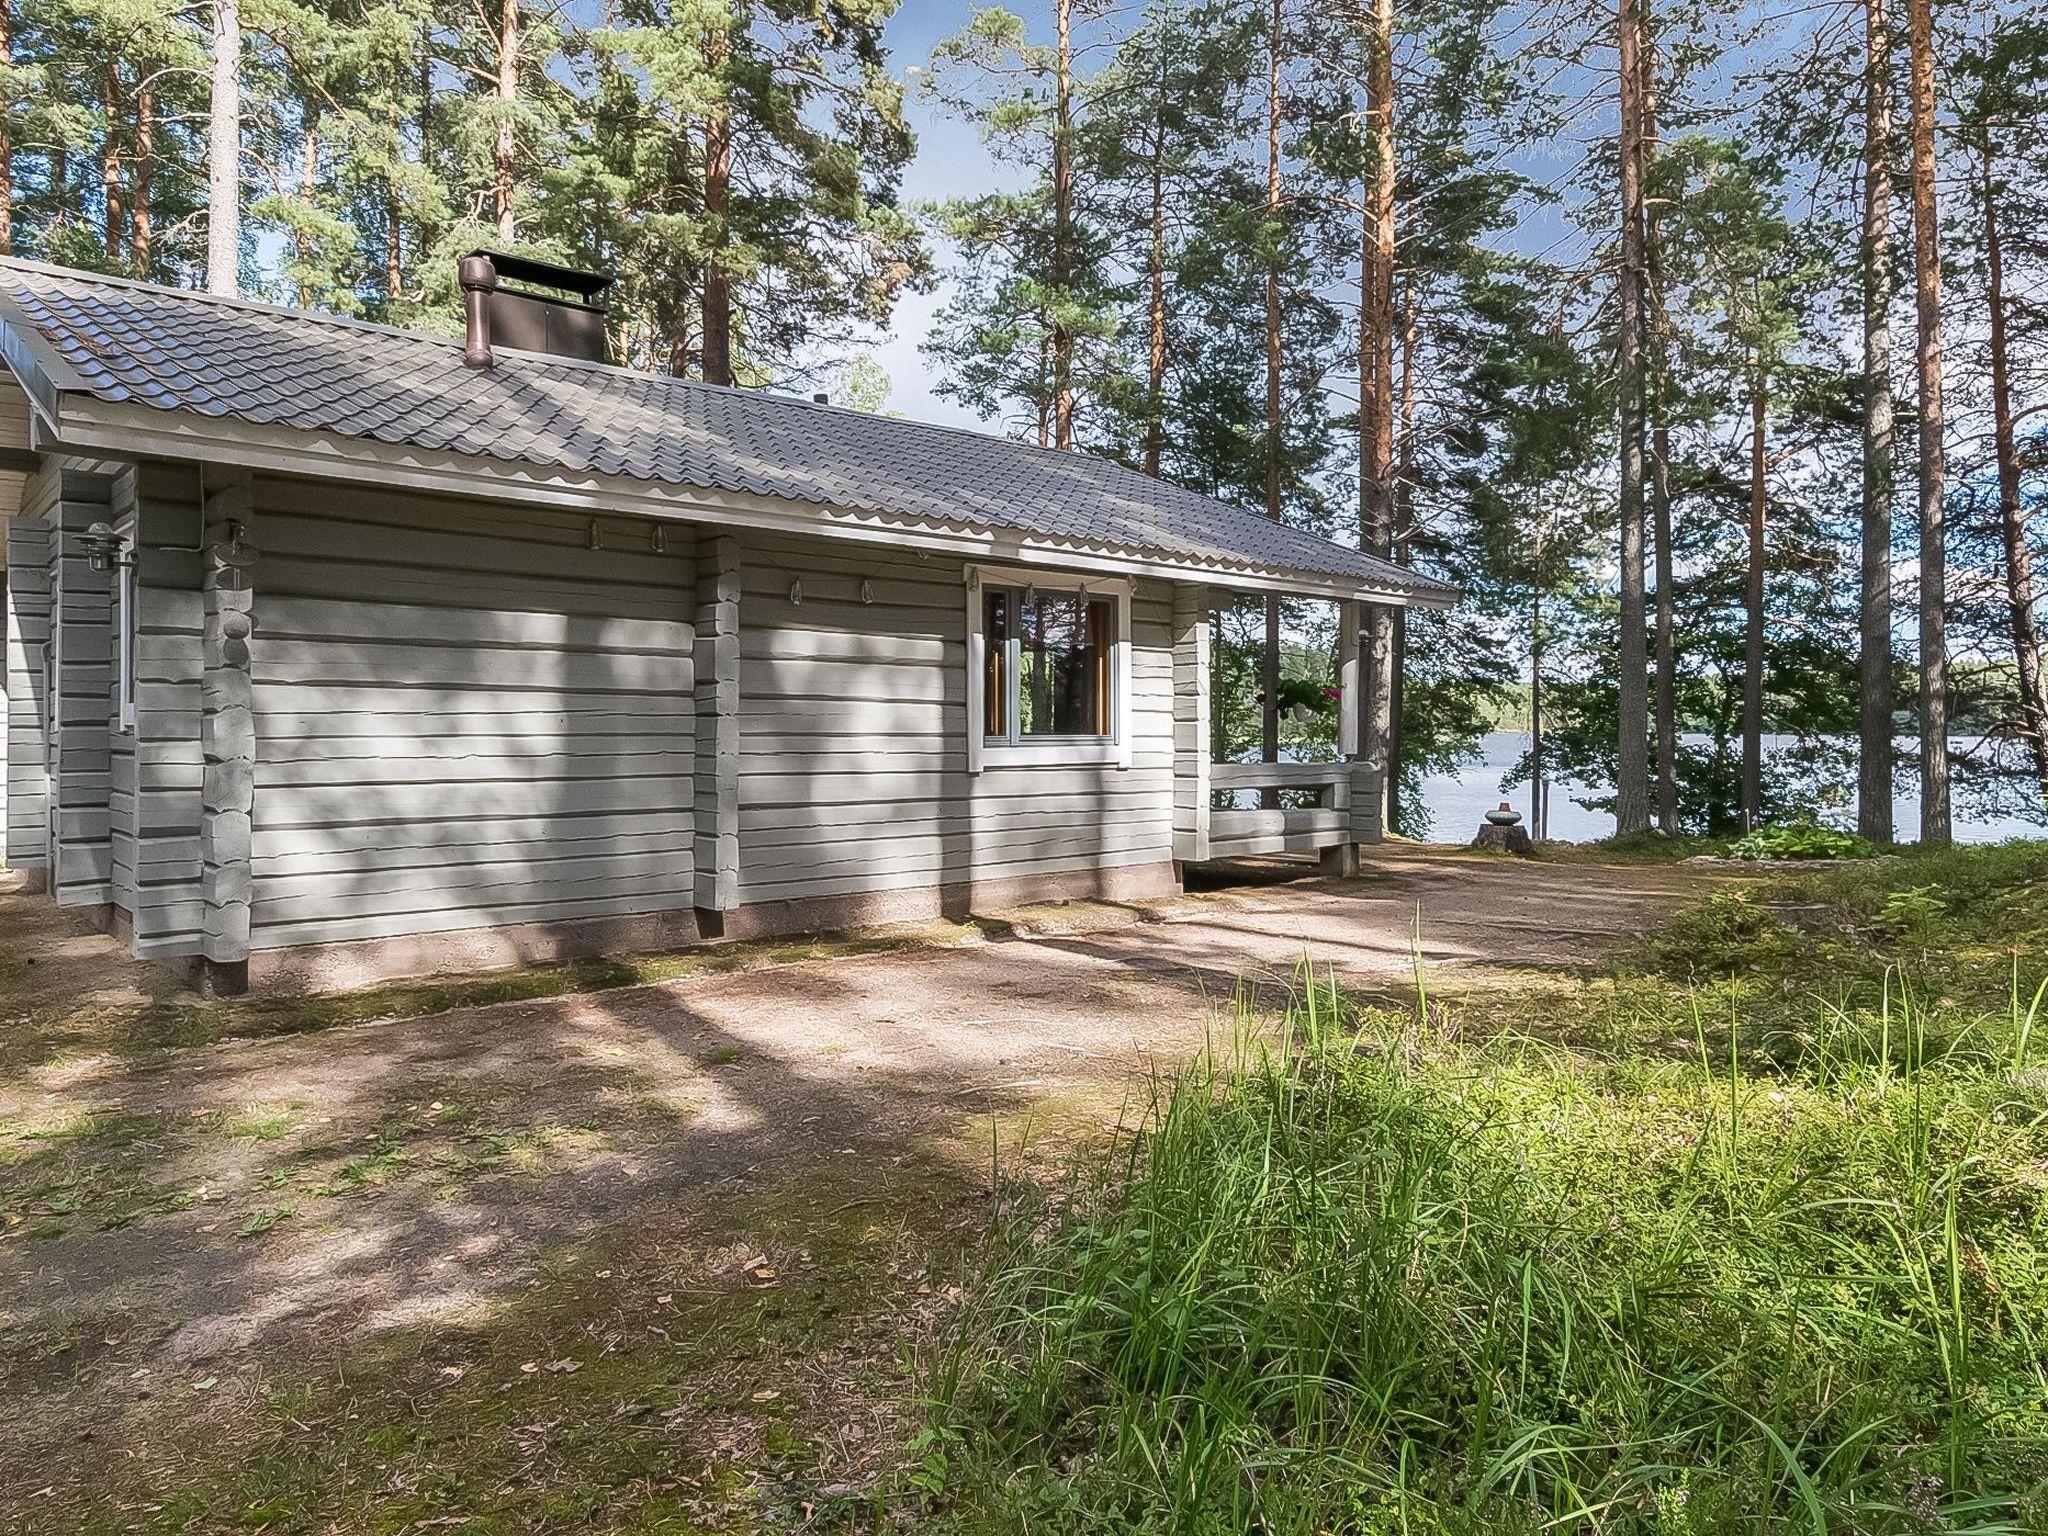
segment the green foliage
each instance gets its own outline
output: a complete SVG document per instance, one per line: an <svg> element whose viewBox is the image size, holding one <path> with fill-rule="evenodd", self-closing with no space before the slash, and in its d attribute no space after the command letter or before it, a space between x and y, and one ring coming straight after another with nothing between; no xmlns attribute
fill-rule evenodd
<svg viewBox="0 0 2048 1536"><path fill-rule="evenodd" d="M1731 845L1728 850L1731 857L1753 860L1857 859L1875 857L1878 851L1877 847L1861 837L1807 819L1759 826Z"/></svg>
<svg viewBox="0 0 2048 1536"><path fill-rule="evenodd" d="M1782 964L1797 952L1799 937L1746 890L1716 891L1677 914L1648 942L1649 951L1663 969L1682 976L1723 975Z"/></svg>
<svg viewBox="0 0 2048 1536"><path fill-rule="evenodd" d="M1728 953L1762 942L1764 978L1685 983L1649 978L1616 987L1577 1045L1536 1040L1516 1025L1546 1016L1534 993L1451 1007L1423 993L1413 1009L1354 1008L1321 978L1305 979L1278 1037L1242 1033L1230 1060L1204 1059L1162 1087L1142 1135L1081 1165L1068 1189L1022 1206L1003 1227L953 1343L933 1361L923 1486L938 1530L1068 1532L1661 1532L2030 1530L2048 1520L2048 1421L2041 1412L2048 1318L2048 1211L2039 1184L2048 1130L2035 981L2009 975L1996 1002L1944 999L1891 967L1799 992L1779 988L1807 959L1767 916L1723 895L1707 903Z"/></svg>

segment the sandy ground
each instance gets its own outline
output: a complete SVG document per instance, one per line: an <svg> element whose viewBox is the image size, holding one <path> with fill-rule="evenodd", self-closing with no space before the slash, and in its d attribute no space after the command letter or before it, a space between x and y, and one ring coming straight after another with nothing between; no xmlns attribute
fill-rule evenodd
<svg viewBox="0 0 2048 1536"><path fill-rule="evenodd" d="M461 1317L526 1284L549 1248L657 1214L675 1230L715 1197L933 1157L985 1181L994 1121L998 1146L1033 1125L1054 1142L1119 1117L1155 1069L1176 1065L1220 1027L1241 987L1277 1004L1305 954L1360 989L1404 988L1417 942L1427 968L1555 967L1592 959L1641 929L1700 879L1687 870L1514 863L1408 849L1375 856L1359 881L1295 880L1137 905L1032 909L986 925L977 939L260 1039L133 1055L75 1050L0 1073L0 1170L9 1204L0 1249L0 1380L16 1454L0 1455L0 1505L63 1476L85 1422L107 1426L101 1443L168 1389L252 1358L308 1366L391 1332ZM36 899L0 886L0 1015L75 989L129 1004L163 994L162 982Z"/></svg>

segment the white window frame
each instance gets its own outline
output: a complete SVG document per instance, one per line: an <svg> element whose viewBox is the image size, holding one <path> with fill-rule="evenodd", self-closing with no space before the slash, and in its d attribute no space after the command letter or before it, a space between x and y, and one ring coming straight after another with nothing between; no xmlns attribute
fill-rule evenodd
<svg viewBox="0 0 2048 1536"><path fill-rule="evenodd" d="M1004 767L1097 766L1127 769L1131 762L1130 703L1131 699L1130 626L1133 581L1027 567L972 565L966 571L967 675L965 722L969 773ZM1114 604L1114 629L1110 670L1110 733L1104 737L1079 738L1050 736L1011 742L991 741L984 733L987 639L984 629L984 591L988 587L1084 592L1091 597L1108 597Z"/></svg>
<svg viewBox="0 0 2048 1536"><path fill-rule="evenodd" d="M133 733L137 718L137 682L138 602L136 522L132 516L115 525L112 565L113 668L115 684L115 711L118 730Z"/></svg>

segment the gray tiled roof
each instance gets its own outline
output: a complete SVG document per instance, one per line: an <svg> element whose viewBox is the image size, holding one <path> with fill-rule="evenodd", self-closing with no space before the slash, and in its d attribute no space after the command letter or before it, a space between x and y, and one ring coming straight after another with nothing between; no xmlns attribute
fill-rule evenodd
<svg viewBox="0 0 2048 1536"><path fill-rule="evenodd" d="M1455 590L1308 533L1095 457L1050 451L975 432L874 416L791 399L525 353L501 352L493 369L468 369L458 341L186 291L0 260L0 317L33 352L54 353L53 383L98 399L557 469L786 499L1256 574L1303 577L1442 602Z"/></svg>

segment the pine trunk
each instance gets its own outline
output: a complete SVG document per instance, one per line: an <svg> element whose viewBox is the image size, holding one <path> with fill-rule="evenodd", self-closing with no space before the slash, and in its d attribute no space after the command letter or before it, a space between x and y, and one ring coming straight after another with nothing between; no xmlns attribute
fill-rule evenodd
<svg viewBox="0 0 2048 1536"><path fill-rule="evenodd" d="M14 204L12 119L13 103L10 95L0 90L0 256L13 255L13 214ZM0 69L11 69L13 61L12 51L11 0L0 0Z"/></svg>
<svg viewBox="0 0 2048 1536"><path fill-rule="evenodd" d="M1530 832L1533 839L1540 841L1548 836L1545 799L1545 749L1542 706L1543 657L1542 596L1540 584L1532 587L1530 618L1531 693L1530 698L1531 745L1531 799Z"/></svg>
<svg viewBox="0 0 2048 1536"><path fill-rule="evenodd" d="M2027 537L2027 515L2021 494L2021 463L2016 441L2011 383L2003 248L1997 217L1997 188L1988 128L1983 147L1982 181L1988 294L1990 364L1994 417L1994 436L2009 625L2016 658L2021 721L2044 802L2048 806L2048 683L2044 683L2041 634L2036 616L2031 551Z"/></svg>
<svg viewBox="0 0 2048 1536"><path fill-rule="evenodd" d="M145 84L139 84L135 96L135 146L129 216L129 247L130 269L135 278L146 280L152 275L154 251L153 196L153 174L155 166L155 124L156 105L153 91ZM138 76L146 82L153 68L145 61L138 69Z"/></svg>
<svg viewBox="0 0 2048 1536"><path fill-rule="evenodd" d="M104 133L101 162L103 229L103 248L109 269L120 262L125 227L124 192L122 182L123 160L123 127L121 119L121 86L118 57L108 54L104 69Z"/></svg>
<svg viewBox="0 0 2048 1536"><path fill-rule="evenodd" d="M238 293L240 246L240 93L239 70L241 48L238 0L213 0L213 46L209 114L207 291L232 297Z"/></svg>
<svg viewBox="0 0 2048 1536"><path fill-rule="evenodd" d="M1365 123L1370 155L1362 196L1360 327L1359 497L1361 546L1368 553L1391 560L1395 541L1395 404L1393 279L1395 259L1395 170L1392 0L1372 0L1367 18ZM1361 736L1365 759L1380 769L1386 786L1394 781L1395 614L1387 604L1368 607L1367 666Z"/></svg>
<svg viewBox="0 0 2048 1536"><path fill-rule="evenodd" d="M1395 487L1393 561L1404 566L1409 563L1414 527L1416 368L1417 333L1413 280L1404 283L1400 315L1401 349ZM1386 828L1394 833L1403 829L1402 769L1404 764L1405 716L1406 608L1395 608L1392 613L1391 658L1391 688L1384 810Z"/></svg>
<svg viewBox="0 0 2048 1536"><path fill-rule="evenodd" d="M302 110L301 176L298 192L300 202L310 215L317 197L319 144L317 119L309 105L303 105ZM315 295L308 278L314 253L309 237L301 232L295 235L295 254L300 270L298 285L298 303L300 308L311 309Z"/></svg>
<svg viewBox="0 0 2048 1536"><path fill-rule="evenodd" d="M1766 532L1768 503L1766 419L1767 413L1767 382L1764 363L1760 356L1754 360L1749 393L1750 427L1750 474L1745 591L1744 665L1741 732L1741 812L1745 830L1759 826L1763 818L1762 744L1764 720Z"/></svg>
<svg viewBox="0 0 2048 1536"><path fill-rule="evenodd" d="M1279 224L1282 203L1281 158L1282 100L1281 94L1282 0L1271 0L1270 17L1267 143L1267 238L1269 242L1265 276L1265 382L1264 465L1266 515L1274 521L1282 520L1282 369L1281 242ZM1263 761L1277 762L1279 743L1279 667L1281 608L1279 597L1269 595L1265 602L1264 646L1261 661L1262 724L1261 751ZM1271 809L1279 804L1278 791L1262 790L1261 803Z"/></svg>
<svg viewBox="0 0 2048 1536"><path fill-rule="evenodd" d="M1858 833L1882 845L1894 841L1891 534L1894 488L1894 417L1890 317L1893 294L1891 62L1887 0L1865 0L1866 38L1864 140L1862 484L1859 619L1859 752Z"/></svg>
<svg viewBox="0 0 2048 1536"><path fill-rule="evenodd" d="M1163 458L1167 340L1166 291L1165 182L1164 172L1165 130L1163 119L1167 84L1163 65L1155 103L1154 132L1150 170L1150 193L1148 261L1147 414L1144 459L1145 473L1155 477L1160 476Z"/></svg>
<svg viewBox="0 0 2048 1536"><path fill-rule="evenodd" d="M1676 661L1675 656L1675 583L1670 486L1671 433L1669 416L1670 338L1662 259L1661 219L1646 197L1645 226L1646 289L1651 361L1649 384L1650 526L1654 541L1654 676L1655 798L1657 827L1668 835L1678 834ZM1652 160L1657 152L1657 65L1655 44L1647 36L1641 49L1644 156Z"/></svg>
<svg viewBox="0 0 2048 1536"><path fill-rule="evenodd" d="M1912 194L1917 320L1920 582L1921 843L1944 847L1951 839L1949 766L1947 741L1945 492L1945 459L1941 340L1942 273L1938 242L1935 73L1932 0L1908 0L1912 134Z"/></svg>
<svg viewBox="0 0 2048 1536"><path fill-rule="evenodd" d="M1636 10L1640 0L1618 0L1620 128L1619 157L1620 222L1619 322L1620 426L1619 483L1620 631L1618 653L1617 831L1624 836L1647 831L1650 827L1648 741L1649 726L1644 551L1644 425L1643 326L1644 226L1640 177L1642 125L1641 23Z"/></svg>
<svg viewBox="0 0 2048 1536"><path fill-rule="evenodd" d="M397 303L403 291L403 263L402 208L396 182L388 170L382 180L384 211L384 265L385 303L387 314ZM390 138L390 152L394 159L402 153L402 142L399 130L397 105L395 99L387 110L387 128Z"/></svg>
<svg viewBox="0 0 2048 1536"><path fill-rule="evenodd" d="M508 250L516 241L515 189L517 138L513 112L518 99L522 17L518 0L501 0L496 51L496 79L494 97L498 109L492 155L493 201L497 241Z"/></svg>
<svg viewBox="0 0 2048 1536"><path fill-rule="evenodd" d="M1055 112L1051 150L1054 223L1051 277L1057 308L1052 317L1051 338L1053 378L1053 447L1064 450L1074 447L1073 334L1066 313L1074 271L1074 184L1072 160L1072 49L1071 26L1073 0L1056 0Z"/></svg>
<svg viewBox="0 0 2048 1536"><path fill-rule="evenodd" d="M729 387L734 381L732 366L732 295L726 256L729 239L727 224L731 171L731 128L729 107L723 96L715 94L706 116L704 136L703 203L712 246L705 260L701 323L702 376L706 382ZM705 60L721 89L731 53L731 38L722 19L706 37Z"/></svg>

